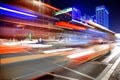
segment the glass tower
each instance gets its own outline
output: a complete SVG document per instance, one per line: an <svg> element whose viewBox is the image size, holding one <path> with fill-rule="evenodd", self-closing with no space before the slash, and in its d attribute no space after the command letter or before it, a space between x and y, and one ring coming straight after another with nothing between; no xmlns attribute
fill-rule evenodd
<svg viewBox="0 0 120 80"><path fill-rule="evenodd" d="M104 5L96 7L96 22L101 25L107 28L109 28L109 13L105 6Z"/></svg>

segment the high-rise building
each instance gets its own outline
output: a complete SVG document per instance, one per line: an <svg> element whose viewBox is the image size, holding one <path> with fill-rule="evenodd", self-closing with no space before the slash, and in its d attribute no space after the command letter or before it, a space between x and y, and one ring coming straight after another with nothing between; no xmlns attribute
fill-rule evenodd
<svg viewBox="0 0 120 80"><path fill-rule="evenodd" d="M109 28L109 13L105 6L103 5L101 6L96 7L96 22L101 25L107 27L105 28Z"/></svg>
<svg viewBox="0 0 120 80"><path fill-rule="evenodd" d="M90 20L90 16L86 14L85 13L82 17L81 15L81 20Z"/></svg>

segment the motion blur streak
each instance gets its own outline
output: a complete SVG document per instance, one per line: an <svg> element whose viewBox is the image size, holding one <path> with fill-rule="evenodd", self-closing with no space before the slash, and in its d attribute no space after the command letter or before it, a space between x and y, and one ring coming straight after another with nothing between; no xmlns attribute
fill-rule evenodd
<svg viewBox="0 0 120 80"><path fill-rule="evenodd" d="M33 17L37 17L37 16L30 14L18 11L6 8L2 7L0 7L1 10L4 10L16 13L24 15Z"/></svg>
<svg viewBox="0 0 120 80"><path fill-rule="evenodd" d="M79 53L68 55L67 57L72 59L75 58L81 57L84 56L91 54L95 52L94 50L90 50L86 51Z"/></svg>

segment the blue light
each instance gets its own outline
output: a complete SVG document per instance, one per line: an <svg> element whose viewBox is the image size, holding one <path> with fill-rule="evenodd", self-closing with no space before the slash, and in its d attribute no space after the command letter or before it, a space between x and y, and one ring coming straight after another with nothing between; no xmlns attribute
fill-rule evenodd
<svg viewBox="0 0 120 80"><path fill-rule="evenodd" d="M72 8L76 11L79 11L75 8Z"/></svg>
<svg viewBox="0 0 120 80"><path fill-rule="evenodd" d="M102 34L106 34L104 32L96 30L90 29L89 30L90 32L95 33Z"/></svg>
<svg viewBox="0 0 120 80"><path fill-rule="evenodd" d="M81 13L81 11L79 9L73 8L72 13L72 19L80 21Z"/></svg>
<svg viewBox="0 0 120 80"><path fill-rule="evenodd" d="M27 16L33 17L37 17L38 16L34 15L22 12L10 9L2 7L0 7L1 10L3 10L15 13L20 14Z"/></svg>
<svg viewBox="0 0 120 80"><path fill-rule="evenodd" d="M39 17L33 14L37 14L35 13L32 11L32 12L28 10L24 9L14 6L6 4L0 2L0 16L1 14L4 18L4 16L9 17L23 19L29 19L29 20L38 18Z"/></svg>

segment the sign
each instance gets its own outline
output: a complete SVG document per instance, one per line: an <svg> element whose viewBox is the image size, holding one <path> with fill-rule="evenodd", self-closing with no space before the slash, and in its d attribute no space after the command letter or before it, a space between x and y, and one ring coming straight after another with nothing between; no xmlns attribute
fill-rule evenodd
<svg viewBox="0 0 120 80"><path fill-rule="evenodd" d="M67 8L62 10L61 10L57 12L55 12L55 15L59 15L65 13L72 11L72 8Z"/></svg>

